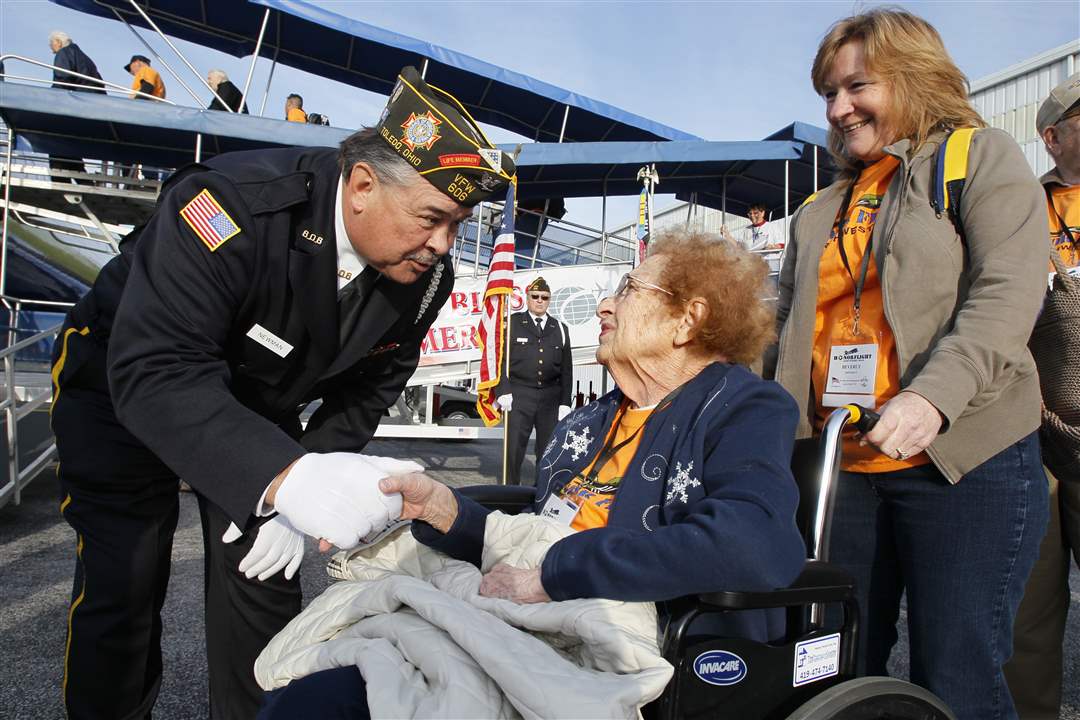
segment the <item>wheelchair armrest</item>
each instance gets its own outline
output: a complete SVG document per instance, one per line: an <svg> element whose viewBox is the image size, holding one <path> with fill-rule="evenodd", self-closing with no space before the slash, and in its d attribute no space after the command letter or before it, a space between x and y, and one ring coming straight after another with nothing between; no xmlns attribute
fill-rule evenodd
<svg viewBox="0 0 1080 720"><path fill-rule="evenodd" d="M523 486L487 485L478 485L458 488L458 492L488 508L510 514L517 514L532 504L535 498L535 488Z"/></svg>
<svg viewBox="0 0 1080 720"><path fill-rule="evenodd" d="M697 599L703 605L700 609L705 611L718 609L731 610L785 607L816 603L839 602L854 598L854 580L846 571L822 561L808 560L798 578L789 587L769 591L751 592L727 591L698 595Z"/></svg>

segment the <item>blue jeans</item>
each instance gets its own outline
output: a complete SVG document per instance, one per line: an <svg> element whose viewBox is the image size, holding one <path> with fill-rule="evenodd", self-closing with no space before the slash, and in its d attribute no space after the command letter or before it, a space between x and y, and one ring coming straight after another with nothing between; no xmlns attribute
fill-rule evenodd
<svg viewBox="0 0 1080 720"><path fill-rule="evenodd" d="M1037 434L1033 433L984 462L952 486L933 464L884 474L840 473L831 536L831 561L851 572L856 580L860 611L859 674L885 675L888 658L897 638L896 626L901 596L906 589L911 681L928 689L944 700L961 720L1012 719L1016 714L1002 668L1011 655L1013 621L1048 521L1047 482L1042 468Z"/></svg>

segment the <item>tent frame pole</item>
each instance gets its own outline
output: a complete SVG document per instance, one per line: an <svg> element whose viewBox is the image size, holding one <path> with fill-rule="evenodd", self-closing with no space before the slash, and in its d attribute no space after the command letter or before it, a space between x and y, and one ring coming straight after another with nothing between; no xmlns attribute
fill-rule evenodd
<svg viewBox="0 0 1080 720"><path fill-rule="evenodd" d="M6 298L7 245L10 208L10 196L12 180L12 153L15 140L14 128L9 124L7 130L7 144L5 162L4 193L4 201L2 227L0 234L0 298Z"/></svg>
<svg viewBox="0 0 1080 720"><path fill-rule="evenodd" d="M248 96L248 93L254 70L257 62L270 16L271 9L267 8L264 15L260 30L246 78L243 89L239 109L243 108Z"/></svg>

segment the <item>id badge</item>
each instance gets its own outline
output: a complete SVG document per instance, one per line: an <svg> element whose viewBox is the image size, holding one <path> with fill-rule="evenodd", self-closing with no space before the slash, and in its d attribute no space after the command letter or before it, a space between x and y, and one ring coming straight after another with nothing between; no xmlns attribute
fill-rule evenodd
<svg viewBox="0 0 1080 720"><path fill-rule="evenodd" d="M853 403L868 407L876 407L875 389L879 346L877 333L865 326L854 326L850 320L841 323L833 335L829 351L829 361L822 403L826 407L836 407Z"/></svg>
<svg viewBox="0 0 1080 720"><path fill-rule="evenodd" d="M550 495L540 513L542 517L550 518L556 521L561 525L570 526L580 509L580 507L569 500L555 495Z"/></svg>

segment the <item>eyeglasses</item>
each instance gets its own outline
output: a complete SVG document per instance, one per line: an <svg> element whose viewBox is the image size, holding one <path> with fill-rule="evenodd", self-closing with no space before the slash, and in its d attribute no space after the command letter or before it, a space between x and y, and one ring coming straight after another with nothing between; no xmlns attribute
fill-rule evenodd
<svg viewBox="0 0 1080 720"><path fill-rule="evenodd" d="M546 302L550 300L550 295L543 295L534 293L530 293L529 296L532 300L538 301L542 301Z"/></svg>
<svg viewBox="0 0 1080 720"><path fill-rule="evenodd" d="M613 297L618 298L624 297L634 288L631 284L643 287L644 288L660 292L668 295L674 297L673 292L660 286L638 279L627 272L620 280Z"/></svg>

